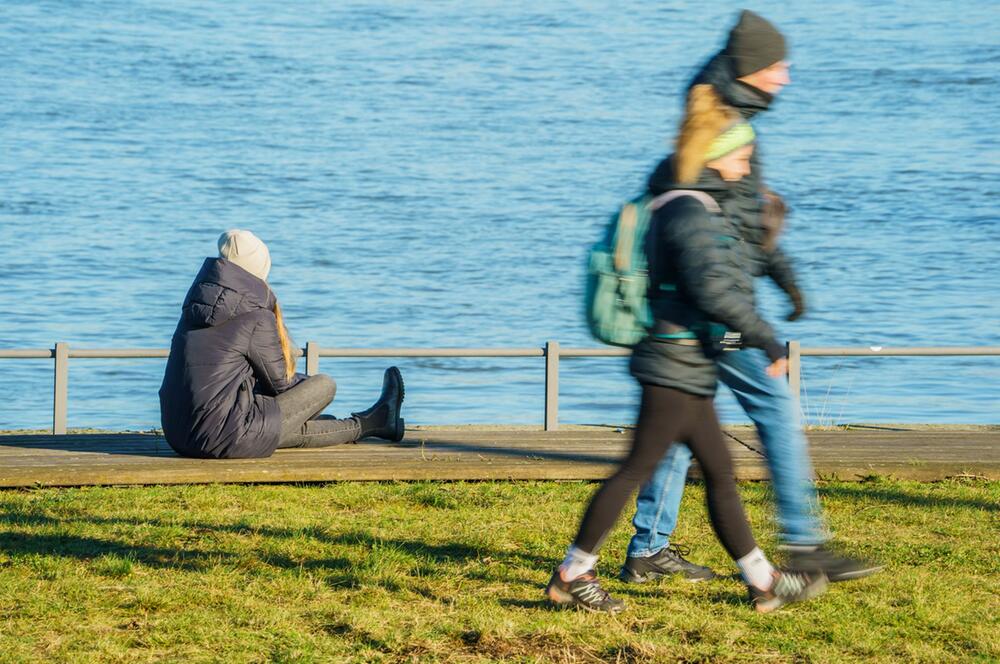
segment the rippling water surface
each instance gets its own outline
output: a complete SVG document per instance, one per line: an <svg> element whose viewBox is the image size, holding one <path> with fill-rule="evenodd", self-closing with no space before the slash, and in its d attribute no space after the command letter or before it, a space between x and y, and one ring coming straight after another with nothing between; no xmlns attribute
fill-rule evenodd
<svg viewBox="0 0 1000 664"><path fill-rule="evenodd" d="M719 46L739 4L604 2L173 2L4 0L0 20L5 93L0 109L0 347L167 347L185 290L222 229L250 227L270 244L274 266L271 279L297 341L344 347L539 346L550 338L572 346L592 345L580 315L584 252L619 201L637 192L648 169L664 154L678 118L682 89L696 67ZM1000 289L996 280L1000 246L1000 87L1000 11L985 2L757 3L791 38L794 83L759 124L769 181L795 208L785 245L796 258L811 307L808 317L781 330L806 345L972 345L1000 343ZM839 360L806 358L804 407L811 421L997 422L1000 358ZM399 360L408 384L408 422L540 422L544 379L541 359ZM69 425L119 428L157 426L160 360L80 360L71 362ZM576 359L563 361L561 416L567 422L621 422L633 419L635 389L621 360ZM51 416L51 361L0 360L0 428L47 426ZM383 360L323 360L321 367L339 380L338 413L363 406L377 392ZM775 317L786 306L769 285L760 292ZM742 419L730 400L722 401L726 419Z"/></svg>

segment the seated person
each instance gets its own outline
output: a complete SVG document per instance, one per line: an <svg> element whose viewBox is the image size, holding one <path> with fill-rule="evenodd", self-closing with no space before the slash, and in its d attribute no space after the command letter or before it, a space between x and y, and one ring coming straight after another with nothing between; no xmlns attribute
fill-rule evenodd
<svg viewBox="0 0 1000 664"><path fill-rule="evenodd" d="M162 426L167 443L182 456L200 458L265 458L278 448L301 447L324 447L353 442L369 436L398 442L404 436L404 421L399 415L405 392L399 369L391 367L385 371L381 396L371 408L345 419L320 414L334 399L336 388L333 378L322 374L308 377L295 373L295 355L275 295L266 282L271 265L268 247L249 230L233 230L223 233L218 240L219 258L206 258L183 303L182 314L174 334L162 386L159 392Z"/></svg>

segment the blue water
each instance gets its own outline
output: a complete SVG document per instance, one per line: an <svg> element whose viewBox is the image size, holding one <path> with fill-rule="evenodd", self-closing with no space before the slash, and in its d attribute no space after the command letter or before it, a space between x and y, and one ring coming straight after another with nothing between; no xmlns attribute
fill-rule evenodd
<svg viewBox="0 0 1000 664"><path fill-rule="evenodd" d="M681 90L697 65L717 49L740 3L558 2L198 2L5 0L0 8L0 46L5 93L0 112L0 347L167 347L187 285L226 227L249 227L269 243L274 264L271 278L296 341L343 347L539 346L550 338L572 346L593 345L580 317L584 252L620 201L638 191L648 170L665 152L679 116ZM781 330L806 345L999 345L1000 198L1000 9L977 1L856 2L758 2L756 6L790 35L794 83L759 124L769 181L794 207L785 245L796 258L811 307L808 317ZM1000 358L839 360L806 358L804 406L811 421L998 422ZM407 420L413 423L540 422L544 375L541 360L400 360L408 385ZM70 376L69 426L136 428L158 425L159 360L73 360ZM622 360L564 360L560 411L564 422L625 422L634 418L635 389ZM51 416L51 361L0 360L0 428L48 426ZM334 414L364 406L377 391L384 360L323 360L340 385ZM760 294L774 317L785 311L780 296L762 282ZM743 419L730 400L721 400L725 419Z"/></svg>

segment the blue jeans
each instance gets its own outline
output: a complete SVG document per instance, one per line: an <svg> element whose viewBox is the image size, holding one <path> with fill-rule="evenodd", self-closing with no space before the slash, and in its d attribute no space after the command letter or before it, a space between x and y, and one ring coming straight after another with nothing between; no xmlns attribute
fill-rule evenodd
<svg viewBox="0 0 1000 664"><path fill-rule="evenodd" d="M720 381L731 389L743 409L754 423L765 451L776 499L781 538L785 544L802 545L819 544L827 540L829 535L822 520L812 476L812 466L797 410L786 381L768 376L765 371L770 362L764 352L756 349L723 352L719 363ZM630 542L627 555L631 557L650 556L666 547L677 522L678 512L692 455L685 444L673 444L660 462L649 481L641 488L637 497L637 510L633 522L636 532Z"/></svg>

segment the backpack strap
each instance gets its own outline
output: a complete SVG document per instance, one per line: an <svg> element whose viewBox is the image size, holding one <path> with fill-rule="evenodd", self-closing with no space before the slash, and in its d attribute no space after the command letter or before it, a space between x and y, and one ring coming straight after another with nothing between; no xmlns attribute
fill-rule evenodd
<svg viewBox="0 0 1000 664"><path fill-rule="evenodd" d="M628 203L623 206L619 216L618 228L614 252L614 267L617 272L622 273L629 272L631 265L631 256L633 247L634 235L638 217L638 211L635 203Z"/></svg>
<svg viewBox="0 0 1000 664"><path fill-rule="evenodd" d="M690 196L696 199L703 204L708 211L715 213L721 213L721 209L716 201L710 196L702 191L677 189L669 191L656 197L647 205L651 211L655 211L672 201L683 196Z"/></svg>

